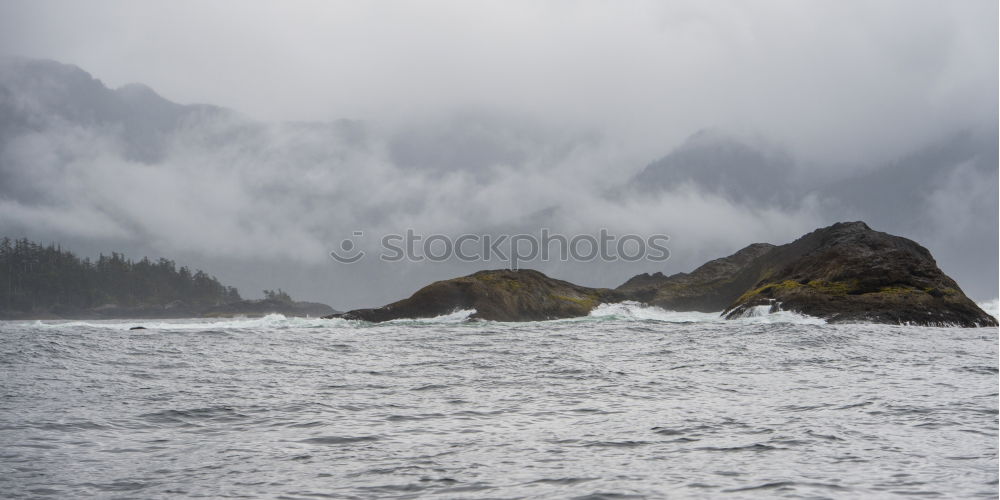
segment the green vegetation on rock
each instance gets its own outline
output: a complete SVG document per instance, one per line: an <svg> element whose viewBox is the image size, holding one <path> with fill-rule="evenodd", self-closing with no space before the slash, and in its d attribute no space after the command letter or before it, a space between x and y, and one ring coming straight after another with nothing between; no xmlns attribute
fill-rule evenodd
<svg viewBox="0 0 1000 500"><path fill-rule="evenodd" d="M738 317L760 304L795 311L836 322L865 321L930 325L996 326L996 319L982 311L940 270L927 250L911 240L874 231L862 222L835 224L808 234L791 243L778 246L762 243L752 244L728 257L713 260L690 272L666 276L661 273L637 275L614 290L583 287L548 277L534 270L486 270L468 276L435 282L417 291L412 297L379 308L354 310L334 317L372 321L437 316L463 309L475 309L473 318L503 321L525 321L584 316L601 303L633 300L673 310L720 311L728 318Z"/></svg>

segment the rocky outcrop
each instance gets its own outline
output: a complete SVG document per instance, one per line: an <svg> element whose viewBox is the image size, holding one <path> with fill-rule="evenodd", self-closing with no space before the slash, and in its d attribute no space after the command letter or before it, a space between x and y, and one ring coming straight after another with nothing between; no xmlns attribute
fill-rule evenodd
<svg viewBox="0 0 1000 500"><path fill-rule="evenodd" d="M501 321L530 321L585 316L598 304L632 300L678 311L722 312L729 319L765 311L789 310L837 322L872 322L898 324L964 326L997 326L997 320L983 311L963 293L956 283L942 272L927 249L908 239L875 231L862 222L848 222L819 229L783 246L755 243L730 256L711 261L691 272L666 276L661 273L637 275L614 290L583 287L548 277L534 270L505 270L483 271L468 276L431 283L408 298L379 308L356 310L328 316L377 322L396 319L433 317L474 308L473 318Z"/></svg>
<svg viewBox="0 0 1000 500"><path fill-rule="evenodd" d="M961 291L957 283L941 271L928 250L912 240L872 230L863 221L837 224L814 231L791 243L775 247L751 262L737 274L744 279L753 275L756 279L752 286L736 297L723 313L729 319L749 313L759 306L765 306L770 310L790 310L836 322L870 322L919 325L996 326L997 320L983 311Z"/></svg>
<svg viewBox="0 0 1000 500"><path fill-rule="evenodd" d="M355 310L327 317L379 322L404 318L423 318L440 316L460 310L476 310L470 318L499 321L535 321L584 316L600 303L618 302L627 298L620 293L607 289L590 288L551 278L538 271L524 269L481 271L468 276L435 282L419 290L410 297L379 308Z"/></svg>
<svg viewBox="0 0 1000 500"><path fill-rule="evenodd" d="M764 311L789 310L825 319L830 322L872 322L897 324L974 326L995 326L998 322L963 294L958 285L941 271L927 249L908 239L873 230L863 222L846 222L819 229L785 245L753 244L728 257L712 261L689 273L681 273L667 277L660 274L636 276L616 289L629 298L672 310L722 311L725 317L731 319Z"/></svg>
<svg viewBox="0 0 1000 500"><path fill-rule="evenodd" d="M763 243L755 243L728 257L713 260L701 266L690 273L680 273L665 277L662 273L637 275L615 289L632 300L646 303L669 310L686 311L714 312L722 310L731 304L733 300L756 283L757 279L753 274L741 272L749 265L761 256L775 249L774 245Z"/></svg>

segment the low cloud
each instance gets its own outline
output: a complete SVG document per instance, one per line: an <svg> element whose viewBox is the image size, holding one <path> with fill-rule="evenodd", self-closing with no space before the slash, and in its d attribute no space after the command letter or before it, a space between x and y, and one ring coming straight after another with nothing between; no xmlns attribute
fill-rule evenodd
<svg viewBox="0 0 1000 500"><path fill-rule="evenodd" d="M672 267L681 270L757 239L787 239L816 225L820 220L808 203L793 209L743 206L692 185L680 185L653 196L609 195L608 186L626 184L629 174L619 174L628 158L589 131L531 128L531 134L516 135L524 124L493 117L472 119L466 116L420 125L420 129L370 130L361 123L258 123L227 111L208 115L197 113L152 145L160 153L154 162L129 158L136 145L116 127L89 125L51 118L41 127L8 137L2 155L4 181L2 227L57 241L72 238L109 241L138 251L242 262L242 269L271 265L324 269L329 274L325 284L303 287L313 296L341 286L328 252L357 229L372 237L358 243L373 250L382 235L412 229L426 233L451 234L507 230L537 232L542 226L567 234L594 234L603 227L618 234L668 234L674 238ZM452 148L446 141L458 127L477 127L473 140ZM656 270L641 262L599 275L622 281L632 272ZM353 283L352 294L365 300L393 292ZM579 267L558 263L566 277L588 281L596 275ZM224 277L250 289L266 286L245 275ZM481 163L472 169L446 163L465 154ZM458 269L442 263L435 272L444 276ZM298 283L280 283L293 291Z"/></svg>
<svg viewBox="0 0 1000 500"><path fill-rule="evenodd" d="M82 252L111 251L167 256L212 271L250 295L257 289L278 287L341 307L376 304L428 281L471 270L461 264L337 267L326 254L357 229L374 236L413 229L425 233L551 231L593 234L602 227L618 233L670 234L672 257L666 264L589 266L553 262L539 267L567 279L607 287L639 271L681 272L759 240L780 243L837 220L865 219L874 227L924 242L968 291L981 298L995 297L996 244L997 2L884 1L754 2L632 2L625 8L605 2L432 2L415 5L374 2L151 4L113 1L45 3L14 0L0 5L0 46L10 53L75 63L102 79L57 63L6 57L0 65L0 230L66 244ZM721 132L701 147L691 136L705 130ZM178 102L211 104L184 107L158 97L153 89ZM360 245L377 246L370 235Z"/></svg>

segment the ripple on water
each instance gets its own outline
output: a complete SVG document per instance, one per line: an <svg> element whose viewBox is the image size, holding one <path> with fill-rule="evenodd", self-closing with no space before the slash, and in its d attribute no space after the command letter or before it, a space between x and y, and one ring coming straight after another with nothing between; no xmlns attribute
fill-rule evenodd
<svg viewBox="0 0 1000 500"><path fill-rule="evenodd" d="M299 442L311 444L324 445L337 445L378 441L380 437L374 436L321 436L300 440Z"/></svg>
<svg viewBox="0 0 1000 500"><path fill-rule="evenodd" d="M136 322L42 324L1 322L0 378L0 490L10 497L162 497L525 498L885 497L894 496L997 497L997 332L869 325L811 325L726 322L636 309L611 317L526 324L421 322L376 325L282 318L212 321L147 322L151 330L127 332Z"/></svg>

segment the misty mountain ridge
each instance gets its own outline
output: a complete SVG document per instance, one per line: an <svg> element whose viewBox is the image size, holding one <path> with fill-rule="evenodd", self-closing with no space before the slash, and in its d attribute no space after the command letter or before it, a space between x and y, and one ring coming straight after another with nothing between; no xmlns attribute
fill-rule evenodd
<svg viewBox="0 0 1000 500"><path fill-rule="evenodd" d="M617 163L598 134L564 134L520 120L477 112L389 131L356 120L270 123L255 121L223 107L175 104L141 83L110 89L79 67L49 61L9 58L0 60L0 212L0 229L78 247L105 240L130 253L154 253L158 245L204 268L233 270L227 280L249 290L268 286L250 272L261 261L277 273L308 277L320 270L338 276L360 270L331 269L325 253L356 228L371 234L415 227L451 233L501 228L507 232L537 232L539 226L570 231L606 226L629 232L670 231L681 246L668 264L609 264L605 282L649 271L685 272L703 261L703 253L726 254L753 240L785 238L833 220L864 219L890 232L919 239L932 249L944 268L976 296L995 297L995 283L982 277L996 272L996 130L955 131L889 164L824 170L821 176L780 148L715 129L700 130L644 167ZM592 267L554 261L544 269L584 283L596 273ZM378 270L371 263L364 274L390 273L372 281L373 290L357 301L380 302L376 289L409 274ZM301 283L292 293L330 300L330 283ZM702 230L686 211L713 211L711 226L723 222L730 230ZM405 278L414 286L427 281L427 273ZM704 207L690 208L692 192ZM455 274L442 265L434 274Z"/></svg>
<svg viewBox="0 0 1000 500"><path fill-rule="evenodd" d="M855 167L839 175L817 177L809 175L800 164L781 148L758 140L747 140L718 129L705 129L695 133L668 154L649 164L628 182L638 193L653 194L690 184L703 191L715 193L737 202L757 206L797 204L808 194L835 201L834 205L846 208L856 208L867 214L888 214L889 224L899 218L916 216L912 209L917 199L928 197L959 169L969 167L984 175L995 175L997 163L996 138L998 132L995 128L991 131L963 130L944 137L939 141L887 164Z"/></svg>
<svg viewBox="0 0 1000 500"><path fill-rule="evenodd" d="M43 130L63 123L72 126L101 127L120 135L127 159L149 163L163 160L165 144L186 122L202 115L218 115L230 112L218 107L204 104L182 105L165 99L148 86L140 83L130 83L115 89L109 89L100 81L78 67L52 61L15 58L0 59L0 108L4 117L1 127L5 138L12 134Z"/></svg>
<svg viewBox="0 0 1000 500"><path fill-rule="evenodd" d="M793 190L797 185L795 163L789 155L777 148L750 144L718 129L704 129L692 135L670 153L648 165L629 182L640 193L653 194L686 184L690 184L703 191L717 194L738 203L757 206L776 205L786 206L799 202Z"/></svg>
<svg viewBox="0 0 1000 500"><path fill-rule="evenodd" d="M888 164L845 179L841 179L817 189L821 193L840 202L843 207L849 207L870 215L874 223L903 224L912 227L920 224L927 215L925 211L912 209L923 199L925 205L933 196L934 192L946 187L958 177L981 178L975 183L996 184L998 159L997 148L998 131L995 127L991 130L963 130ZM983 211L990 209L988 202Z"/></svg>
<svg viewBox="0 0 1000 500"><path fill-rule="evenodd" d="M800 166L787 152L762 140L748 140L715 127L697 131L664 156L643 168L626 183L642 193L657 193L686 183L737 202L758 206L791 204L799 200L794 191L828 194L853 205L872 205L883 209L899 205L869 194L892 179L894 187L914 193L929 194L926 184L942 182L951 170L967 161L985 173L996 163L995 137L997 132L963 131L887 165L868 166L860 176L818 182L799 171ZM163 159L165 143L197 117L226 117L241 126L252 128L256 123L227 109L207 104L181 105L164 98L144 83L130 83L113 90L79 67L53 61L8 57L0 59L0 140L54 126L53 119L75 126L106 128L122 135L126 158L152 164ZM479 112L456 116L439 129L413 127L398 132L386 143L390 159L401 167L431 170L477 170L495 165L521 165L540 148L568 149L571 143L556 145L542 144L537 137L542 132L528 123L500 119ZM362 121L344 119L325 122L290 122L285 125L301 134L319 130L346 137L351 144L365 144L370 134ZM221 133L215 138L219 143L246 138ZM915 175L898 176L902 172Z"/></svg>
<svg viewBox="0 0 1000 500"><path fill-rule="evenodd" d="M645 195L691 186L703 192L710 192L751 208L772 206L791 207L805 203L819 203L822 213L836 219L863 219L935 246L938 258L947 265L955 261L977 262L985 266L982 271L992 275L997 274L998 233L996 221L998 190L997 130L995 126L988 130L963 130L954 132L889 164L868 166L860 171L852 170L831 179L813 178L787 154L767 146L756 146L716 130L700 131L668 155L652 163L632 179L630 184L634 190ZM957 271L963 279L973 274Z"/></svg>

